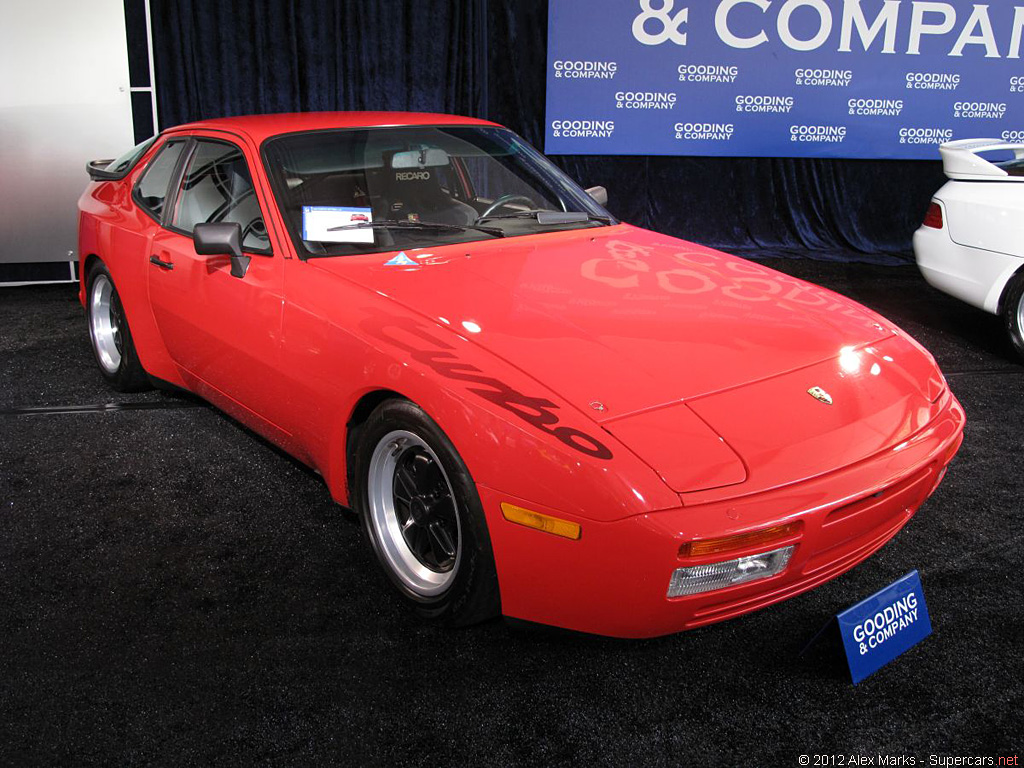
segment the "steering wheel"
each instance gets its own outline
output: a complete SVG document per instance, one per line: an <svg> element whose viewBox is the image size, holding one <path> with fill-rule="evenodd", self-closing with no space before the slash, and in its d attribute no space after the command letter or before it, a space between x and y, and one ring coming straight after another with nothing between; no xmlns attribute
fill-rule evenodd
<svg viewBox="0 0 1024 768"><path fill-rule="evenodd" d="M480 216L475 220L478 222L487 218L493 214L498 210L514 202L523 202L532 208L536 208L536 202L527 196L515 194L507 194L498 198L488 206Z"/></svg>

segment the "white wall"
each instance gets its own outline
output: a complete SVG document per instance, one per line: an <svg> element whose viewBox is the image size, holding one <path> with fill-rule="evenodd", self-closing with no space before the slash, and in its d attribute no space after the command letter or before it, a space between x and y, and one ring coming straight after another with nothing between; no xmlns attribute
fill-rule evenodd
<svg viewBox="0 0 1024 768"><path fill-rule="evenodd" d="M88 181L84 164L90 159L117 157L133 144L123 0L0 0L0 262L61 261L77 258L77 200Z"/></svg>

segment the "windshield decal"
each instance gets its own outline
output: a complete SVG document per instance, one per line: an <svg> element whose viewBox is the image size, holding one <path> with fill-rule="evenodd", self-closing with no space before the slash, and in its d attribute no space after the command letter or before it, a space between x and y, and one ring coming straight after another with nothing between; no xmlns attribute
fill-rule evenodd
<svg viewBox="0 0 1024 768"><path fill-rule="evenodd" d="M345 243L374 243L374 234L371 228L362 229L349 226L373 222L372 208L367 207L323 206L314 206L304 205L302 209L302 239L306 241Z"/></svg>
<svg viewBox="0 0 1024 768"><path fill-rule="evenodd" d="M384 266L419 266L417 262L408 257L406 253L404 251L400 252L394 257L385 263Z"/></svg>

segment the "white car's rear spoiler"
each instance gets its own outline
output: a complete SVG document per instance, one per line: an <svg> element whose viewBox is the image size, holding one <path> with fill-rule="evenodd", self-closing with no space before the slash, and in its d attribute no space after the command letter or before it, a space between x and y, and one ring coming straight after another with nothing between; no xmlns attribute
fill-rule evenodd
<svg viewBox="0 0 1024 768"><path fill-rule="evenodd" d="M1000 180L1024 182L1024 176L1012 176L1004 169L980 156L979 153L994 151L1012 151L1017 159L1024 159L1024 143L1015 143L997 139L968 139L946 143L939 148L944 165L944 172L950 179L961 180L976 180L989 181Z"/></svg>

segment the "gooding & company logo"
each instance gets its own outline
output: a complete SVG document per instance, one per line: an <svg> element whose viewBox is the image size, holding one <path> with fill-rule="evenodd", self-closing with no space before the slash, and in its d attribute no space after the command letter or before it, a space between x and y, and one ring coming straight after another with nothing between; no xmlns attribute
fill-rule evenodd
<svg viewBox="0 0 1024 768"><path fill-rule="evenodd" d="M824 125L795 125L790 127L791 141L805 143L842 143L846 138L847 130L846 126Z"/></svg>
<svg viewBox="0 0 1024 768"><path fill-rule="evenodd" d="M1002 132L1001 138L1005 141L1012 142L1024 142L1024 130L1008 130Z"/></svg>
<svg viewBox="0 0 1024 768"><path fill-rule="evenodd" d="M610 138L614 135L615 125L615 120L603 120L581 119L573 120L555 119L551 124L552 136L558 138Z"/></svg>
<svg viewBox="0 0 1024 768"><path fill-rule="evenodd" d="M809 87L827 87L831 88L848 87L853 81L853 70L799 68L794 71L795 85Z"/></svg>
<svg viewBox="0 0 1024 768"><path fill-rule="evenodd" d="M962 79L959 73L915 72L911 72L906 74L906 88L913 90L935 90L956 91Z"/></svg>
<svg viewBox="0 0 1024 768"><path fill-rule="evenodd" d="M693 64L684 64L677 67L680 82L697 83L723 83L730 84L735 82L739 75L739 67L735 65Z"/></svg>
<svg viewBox="0 0 1024 768"><path fill-rule="evenodd" d="M677 104L677 94L669 92L648 92L620 91L615 94L616 108L620 109L641 110L672 110Z"/></svg>
<svg viewBox="0 0 1024 768"><path fill-rule="evenodd" d="M1024 93L1024 76L1014 76L1010 78L1010 93Z"/></svg>
<svg viewBox="0 0 1024 768"><path fill-rule="evenodd" d="M700 141L730 141L735 133L735 124L715 123L688 122L674 124L675 138L679 140Z"/></svg>
<svg viewBox="0 0 1024 768"><path fill-rule="evenodd" d="M956 102L953 106L954 114L952 115L956 118L989 119L1001 119L1005 116L1007 109L1007 103L981 102Z"/></svg>
<svg viewBox="0 0 1024 768"><path fill-rule="evenodd" d="M900 116L904 108L904 99L857 98L848 100L849 115L860 116Z"/></svg>
<svg viewBox="0 0 1024 768"><path fill-rule="evenodd" d="M566 60L556 60L553 64L555 78L613 80L617 72L618 64L614 61Z"/></svg>
<svg viewBox="0 0 1024 768"><path fill-rule="evenodd" d="M793 109L795 102L794 96L740 95L735 98L736 112L751 113L780 113L787 114Z"/></svg>
<svg viewBox="0 0 1024 768"><path fill-rule="evenodd" d="M904 128L899 129L899 138L901 144L918 144L939 145L947 142L953 139L953 130L948 128Z"/></svg>

